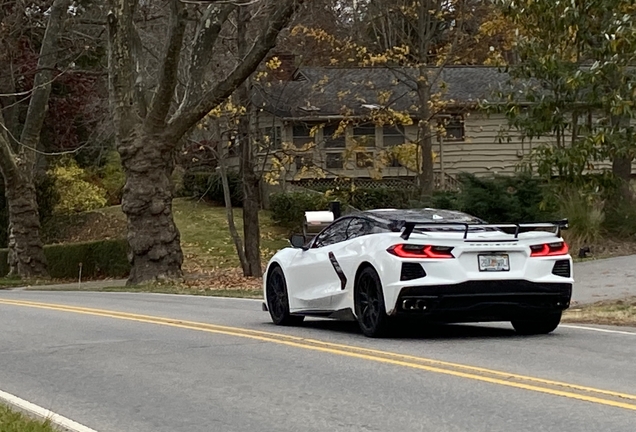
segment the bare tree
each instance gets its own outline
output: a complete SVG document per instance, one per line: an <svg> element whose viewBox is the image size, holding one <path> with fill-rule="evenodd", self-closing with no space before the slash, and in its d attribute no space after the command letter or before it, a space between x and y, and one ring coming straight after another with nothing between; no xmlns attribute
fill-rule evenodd
<svg viewBox="0 0 636 432"><path fill-rule="evenodd" d="M46 115L53 76L53 71L56 65L58 50L58 41L71 0L55 0L50 10L48 22L40 50L36 72L25 121L19 139L9 131L0 110L0 167L4 180L5 190L9 211L9 254L10 274L27 278L32 277L44 277L48 275L46 261L40 236L40 225L34 180L34 174L42 126Z"/></svg>
<svg viewBox="0 0 636 432"><path fill-rule="evenodd" d="M230 3L211 4L205 8L196 21L196 29L192 38L185 37L190 19L195 16L180 0L169 0L170 10L169 34L159 68L159 78L149 104L143 100L143 92L135 91L139 77L136 66L142 51L135 49L138 38L134 18L137 0L110 0L111 10L108 15L109 45L109 76L112 111L116 127L116 139L126 178L123 194L122 209L128 218L128 236L132 269L128 283L137 283L162 279L181 278L183 256L180 245L180 236L172 215L172 175L175 154L182 138L213 109L230 96L255 70L276 42L277 38L303 0L260 0L259 9L250 20L253 42L229 72L209 83L205 80L212 61L222 48L221 34L236 6ZM178 76L180 63L184 65L185 72L183 77ZM175 94L179 100L173 113ZM181 77L185 84L178 86Z"/></svg>
<svg viewBox="0 0 636 432"><path fill-rule="evenodd" d="M379 0L370 0L367 6L368 22L362 25L367 26L370 39L376 45L376 49L389 55L397 49L399 53L405 53L397 63L402 67L394 69L397 78L408 84L417 96L418 103L417 107L418 129L417 140L421 163L418 173L421 197L430 197L434 187L434 164L433 149L434 139L437 134L437 125L432 123L445 105L439 95L435 94L434 86L438 85L443 68L453 59L453 54L463 30L464 9L468 0L421 0L411 1L401 0L390 2ZM407 70L402 69L406 65Z"/></svg>

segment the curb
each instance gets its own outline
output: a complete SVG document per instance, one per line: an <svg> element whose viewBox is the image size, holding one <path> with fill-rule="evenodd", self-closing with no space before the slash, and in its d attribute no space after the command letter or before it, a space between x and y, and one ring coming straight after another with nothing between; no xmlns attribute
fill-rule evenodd
<svg viewBox="0 0 636 432"><path fill-rule="evenodd" d="M14 395L4 392L0 390L0 400L11 407L15 408L24 413L30 416L38 418L42 420L47 420L52 424L57 426L65 432L99 432L95 430L51 411L20 398Z"/></svg>

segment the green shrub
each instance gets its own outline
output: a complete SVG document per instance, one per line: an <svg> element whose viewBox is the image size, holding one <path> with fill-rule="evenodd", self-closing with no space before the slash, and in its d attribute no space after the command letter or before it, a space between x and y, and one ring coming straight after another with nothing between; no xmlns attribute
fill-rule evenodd
<svg viewBox="0 0 636 432"><path fill-rule="evenodd" d="M435 191L432 196L431 200L430 207L439 209L452 210L461 210L460 192L456 191Z"/></svg>
<svg viewBox="0 0 636 432"><path fill-rule="evenodd" d="M41 173L41 174L36 175L35 179L36 195L40 220L42 222L49 220L53 214L55 208L61 197L55 187L55 179L50 175Z"/></svg>
<svg viewBox="0 0 636 432"><path fill-rule="evenodd" d="M497 176L493 178L481 178L463 172L458 178L462 185L461 191L457 197L458 209L492 223L515 222L533 222L543 220L551 217L551 211L542 209L544 188L541 181L526 174L522 174L514 176Z"/></svg>
<svg viewBox="0 0 636 432"><path fill-rule="evenodd" d="M203 198L214 203L225 204L223 187L221 178L219 174L215 172L198 171L198 172L189 171L183 174L183 195L188 197ZM230 171L228 174L228 180L230 191L232 206L241 208L243 199L242 184L240 176L236 172Z"/></svg>
<svg viewBox="0 0 636 432"><path fill-rule="evenodd" d="M284 194L272 194L270 201L274 221L279 224L296 228L301 226L304 211L327 209L329 201L339 201L343 204L362 210L378 208L416 208L429 207L463 211L492 223L513 222L531 222L551 219L554 212L553 208L543 209L544 185L539 179L523 174L512 176L499 176L492 178L479 178L469 174L462 174L459 178L462 185L461 191L435 191L430 199L424 201L419 198L416 190L384 188L352 188L345 186L334 188L323 193L296 192Z"/></svg>
<svg viewBox="0 0 636 432"><path fill-rule="evenodd" d="M408 208L410 203L415 196L415 192L411 190L382 188L356 188L346 193L342 200L352 206L360 210L365 210L383 208Z"/></svg>
<svg viewBox="0 0 636 432"><path fill-rule="evenodd" d="M56 166L52 168L49 172L54 181L55 188L59 196L59 200L55 206L54 211L62 213L71 213L88 211L104 207L107 203L106 194L106 190L99 186L88 181L88 174L84 169L80 168L74 159L66 159Z"/></svg>
<svg viewBox="0 0 636 432"><path fill-rule="evenodd" d="M323 193L298 192L278 193L274 193L270 195L270 209L272 213L272 219L275 223L289 228L296 229L301 228L304 217L304 212L309 211L326 210L328 207L328 200Z"/></svg>
<svg viewBox="0 0 636 432"><path fill-rule="evenodd" d="M573 247L578 247L597 240L601 237L603 223L604 221L603 203L597 196L585 194L577 190L571 190L562 193L559 197L561 214L568 219L570 227L564 234Z"/></svg>
<svg viewBox="0 0 636 432"><path fill-rule="evenodd" d="M113 150L106 154L103 164L99 170L99 183L105 191L107 201L109 205L117 205L121 203L123 188L125 184L125 175L121 163L121 159L119 153Z"/></svg>
<svg viewBox="0 0 636 432"><path fill-rule="evenodd" d="M127 256L128 246L126 239L115 239L90 242L50 245L45 245L44 250L48 263L49 275L55 279L77 279L79 275L79 264L82 263L82 277L86 279L111 277L116 278L126 277L129 273L130 267ZM3 248L0 252L0 274L5 275L9 272L7 262L8 250Z"/></svg>
<svg viewBox="0 0 636 432"><path fill-rule="evenodd" d="M605 218L603 222L603 229L609 233L622 238L632 237L636 235L636 204L624 201L619 202L614 204L608 208L608 206L605 207Z"/></svg>

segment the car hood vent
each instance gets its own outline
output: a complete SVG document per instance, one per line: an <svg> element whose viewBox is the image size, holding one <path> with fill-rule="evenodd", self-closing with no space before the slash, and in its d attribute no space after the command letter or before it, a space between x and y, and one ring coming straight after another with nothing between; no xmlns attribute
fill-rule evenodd
<svg viewBox="0 0 636 432"><path fill-rule="evenodd" d="M568 260L560 260L555 262L552 272L555 275L568 278L571 277L571 270L570 261Z"/></svg>
<svg viewBox="0 0 636 432"><path fill-rule="evenodd" d="M402 263L400 280L404 281L422 278L426 276L426 273L420 263Z"/></svg>

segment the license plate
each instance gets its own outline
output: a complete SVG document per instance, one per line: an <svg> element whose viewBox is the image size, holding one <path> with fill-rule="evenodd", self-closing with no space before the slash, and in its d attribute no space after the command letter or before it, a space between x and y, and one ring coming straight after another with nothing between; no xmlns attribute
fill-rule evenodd
<svg viewBox="0 0 636 432"><path fill-rule="evenodd" d="M509 256L507 255L497 254L499 255L478 255L479 265L479 271L510 271L509 260Z"/></svg>

